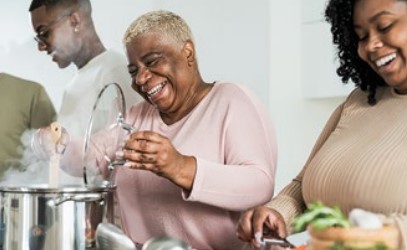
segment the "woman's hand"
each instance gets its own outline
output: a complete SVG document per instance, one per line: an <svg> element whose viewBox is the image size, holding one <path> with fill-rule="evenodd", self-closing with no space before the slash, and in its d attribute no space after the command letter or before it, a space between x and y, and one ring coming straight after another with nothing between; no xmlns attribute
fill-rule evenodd
<svg viewBox="0 0 407 250"><path fill-rule="evenodd" d="M135 169L139 169L148 170L166 178L185 189L190 191L195 176L196 168L195 158L191 156L187 156L183 155L176 150L169 139L157 133L149 131L140 131L130 135L124 146L123 152L118 152L116 156L124 158L127 161L124 166Z"/></svg>
<svg viewBox="0 0 407 250"><path fill-rule="evenodd" d="M259 248L261 245L261 240L264 234L265 235L278 238L284 238L287 236L286 227L285 223L281 215L276 211L270 208L263 206L259 206L245 212L241 217L238 224L237 231L237 235L240 240L252 243L255 247Z"/></svg>
<svg viewBox="0 0 407 250"><path fill-rule="evenodd" d="M31 139L31 147L35 155L40 159L44 160L48 160L52 155L57 154L63 154L66 148L70 141L70 137L66 129L56 122L54 122L48 126L37 129L33 135Z"/></svg>

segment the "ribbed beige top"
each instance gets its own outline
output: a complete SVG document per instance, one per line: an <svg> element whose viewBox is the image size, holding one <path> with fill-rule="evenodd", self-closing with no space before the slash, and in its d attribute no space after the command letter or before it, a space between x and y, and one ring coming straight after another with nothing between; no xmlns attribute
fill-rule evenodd
<svg viewBox="0 0 407 250"><path fill-rule="evenodd" d="M317 141L305 166L299 175L275 198L267 205L282 213L287 225L291 221L293 216L303 212L306 203L319 200L329 206L339 205L346 215L352 208L360 208L384 215L386 219L398 224L402 235L404 246L407 236L407 95L399 95L389 88L381 88L377 94L378 103L374 106L367 105L366 93L357 89L335 110Z"/></svg>

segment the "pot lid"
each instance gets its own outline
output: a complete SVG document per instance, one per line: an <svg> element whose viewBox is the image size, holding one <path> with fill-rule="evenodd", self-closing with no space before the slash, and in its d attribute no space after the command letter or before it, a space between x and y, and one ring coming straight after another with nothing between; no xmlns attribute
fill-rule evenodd
<svg viewBox="0 0 407 250"><path fill-rule="evenodd" d="M96 162L91 152L96 152L100 153L100 149L97 147L102 145L97 141L101 141L108 136L108 142L112 152L106 152L106 149L101 153L105 153L104 158L110 159L115 152L119 143L125 134L125 132L119 125L125 118L126 105L122 89L117 83L109 83L102 88L95 102L85 135L83 147L83 176L85 185L91 184L93 185L105 180L101 179Z"/></svg>

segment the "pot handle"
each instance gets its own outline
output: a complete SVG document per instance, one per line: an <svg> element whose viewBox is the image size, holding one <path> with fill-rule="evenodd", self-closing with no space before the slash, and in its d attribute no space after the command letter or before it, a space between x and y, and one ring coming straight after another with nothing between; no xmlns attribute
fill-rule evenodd
<svg viewBox="0 0 407 250"><path fill-rule="evenodd" d="M67 201L84 202L95 202L93 201L99 202L103 201L103 198L101 193L92 193L90 194L73 194L61 196L57 198L49 200L48 203L49 206L58 206L63 203Z"/></svg>

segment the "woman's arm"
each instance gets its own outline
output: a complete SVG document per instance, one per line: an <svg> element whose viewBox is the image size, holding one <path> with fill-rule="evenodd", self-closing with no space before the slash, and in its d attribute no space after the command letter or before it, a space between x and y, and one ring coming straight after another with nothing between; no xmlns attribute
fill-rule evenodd
<svg viewBox="0 0 407 250"><path fill-rule="evenodd" d="M302 194L302 179L305 171L309 163L320 149L326 141L330 135L335 129L339 121L344 107L346 103L345 102L338 106L332 114L318 138L303 168L299 174L293 179L291 183L286 186L271 202L265 205L279 212L286 223L288 233L291 231L290 227L290 223L295 216L303 212L307 205L304 202Z"/></svg>

